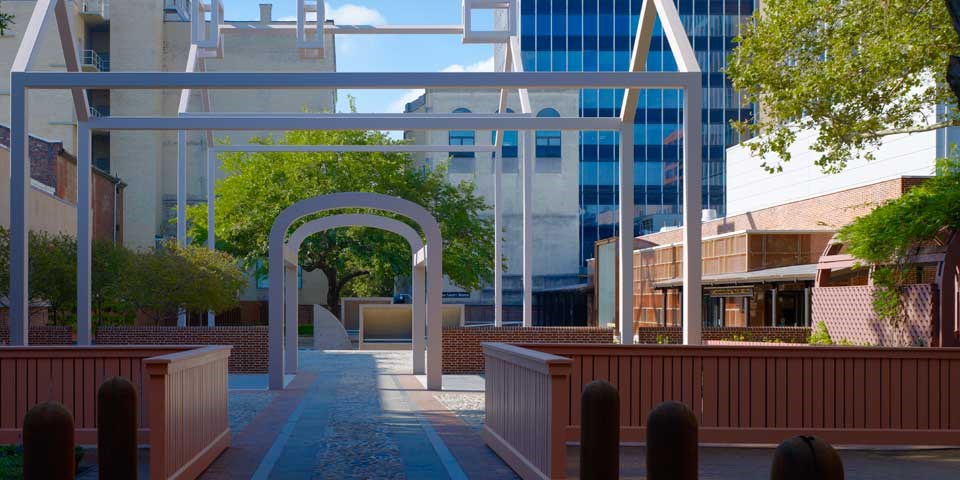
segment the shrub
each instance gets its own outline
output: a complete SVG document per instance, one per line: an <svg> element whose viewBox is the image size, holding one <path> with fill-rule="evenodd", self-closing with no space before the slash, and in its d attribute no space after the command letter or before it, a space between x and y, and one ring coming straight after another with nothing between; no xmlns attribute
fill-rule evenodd
<svg viewBox="0 0 960 480"><path fill-rule="evenodd" d="M824 322L820 320L815 326L812 331L808 341L809 344L820 345L833 345L834 343L830 335Z"/></svg>
<svg viewBox="0 0 960 480"><path fill-rule="evenodd" d="M312 325L298 325L298 335L301 336L311 336L314 334L314 330Z"/></svg>

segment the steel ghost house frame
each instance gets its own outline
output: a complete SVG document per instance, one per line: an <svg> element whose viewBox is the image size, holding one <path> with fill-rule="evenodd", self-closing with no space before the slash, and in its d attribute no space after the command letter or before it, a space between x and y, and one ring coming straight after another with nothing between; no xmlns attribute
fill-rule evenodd
<svg viewBox="0 0 960 480"><path fill-rule="evenodd" d="M503 147L503 130L520 130L523 219L523 325L532 325L532 190L533 130L611 130L620 132L619 225L634 225L633 152L634 117L640 91L646 88L674 88L684 90L683 139L683 169L684 191L684 263L683 318L684 343L700 344L701 246L701 72L672 0L646 0L642 7L629 72L523 72L515 18L506 31L472 31L470 16L474 9L501 9L516 16L516 1L464 0L464 26L333 26L319 18L315 24L334 34L462 34L464 43L491 43L505 45L507 53L502 72L462 73L326 73L204 72L203 59L223 55L222 43L196 24L186 72L81 72L65 0L38 0L11 70L11 270L10 311L11 345L27 345L28 317L28 228L27 196L30 174L28 155L28 91L35 89L71 89L78 123L78 340L81 345L90 343L91 201L90 131L95 130L176 130L184 147L186 131L207 132L209 216L215 207L212 184L216 168L213 130L497 130L496 152ZM519 91L521 114L336 114L210 113L208 89L333 89L337 88L364 89L500 89L500 112L505 112L508 91ZM584 88L626 89L620 118L539 118L532 115L528 89L580 89ZM85 89L179 89L183 92L178 117L147 116L90 118ZM619 255L619 316L622 342L633 342L633 262L632 227L622 228ZM68 72L29 72L38 51L38 40L53 16L57 23ZM645 72L644 68L657 16L678 66L678 72ZM497 234L495 240L497 258L501 258L502 154L494 159L494 212ZM186 241L185 206L185 147L178 157L178 240ZM495 263L496 324L501 325L502 275L499 261ZM189 90L201 88L205 113L187 113ZM211 25L222 22L221 2L197 8L211 12L210 32L233 27ZM378 151L436 151L440 146L382 146ZM371 146L303 146L334 151L375 151ZM442 151L455 151L454 147L442 145ZM268 146L280 150L295 146ZM314 41L303 45L316 49ZM193 22L208 23L195 17Z"/></svg>

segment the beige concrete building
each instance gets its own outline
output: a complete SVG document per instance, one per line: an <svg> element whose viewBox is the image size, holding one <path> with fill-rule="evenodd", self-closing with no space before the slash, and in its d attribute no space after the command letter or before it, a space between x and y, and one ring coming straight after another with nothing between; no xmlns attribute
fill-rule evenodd
<svg viewBox="0 0 960 480"><path fill-rule="evenodd" d="M577 132L536 132L533 187L533 237L536 247L533 253L534 289L539 290L581 283L579 259L579 138ZM503 178L502 182L504 239L503 250L508 265L504 272L504 304L520 303L522 259L522 180L519 174L518 132L506 132L504 138ZM448 177L451 182L473 181L479 193L492 207L494 198L493 153L426 153L418 155L418 160L431 167L448 161ZM475 113L496 113L499 107L499 91L473 91L427 90L423 96L406 106L406 113L457 113L466 110ZM530 91L532 112L542 116L578 117L578 91ZM469 144L490 145L495 144L493 131L420 131L406 133L406 138L416 144L437 145ZM492 303L492 287L480 292L471 292L470 297L461 300L470 303ZM519 96L515 92L508 97L508 112L520 112ZM457 291L456 287L445 285L444 292Z"/></svg>
<svg viewBox="0 0 960 480"><path fill-rule="evenodd" d="M190 47L190 0L68 0L82 68L87 71L185 71ZM177 185L177 132L130 132L96 133L92 145L94 165L119 177L128 184L124 205L124 244L134 248L154 246L159 239L175 237L174 225ZM328 34L325 58L303 58L296 46L295 22L272 20L272 4L261 4L259 20L231 21L228 8L223 34L224 58L205 60L207 71L249 71L298 72L336 71L334 37ZM337 91L327 90L250 91L211 91L211 109L218 112L269 112L334 111ZM30 93L30 133L62 143L65 150L76 153L76 120L69 91L36 91ZM180 90L88 91L91 113L96 116L177 115ZM0 67L8 73L36 3L32 0L6 0L0 9L15 16L15 23L0 40ZM206 201L206 173L202 134L188 133L187 197L189 203ZM66 70L56 26L51 24L45 32L35 70ZM304 274L305 303L324 303L326 282L321 273ZM0 75L0 123L10 124L10 94L9 75ZM229 138L234 143L247 143L251 137L266 135L272 132L215 132L218 140ZM189 111L202 111L200 92L193 92ZM252 287L245 297L258 298L262 292Z"/></svg>

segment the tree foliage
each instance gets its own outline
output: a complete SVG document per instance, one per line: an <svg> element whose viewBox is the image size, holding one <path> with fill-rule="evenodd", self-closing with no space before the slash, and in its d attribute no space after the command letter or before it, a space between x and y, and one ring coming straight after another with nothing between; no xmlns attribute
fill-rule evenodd
<svg viewBox="0 0 960 480"><path fill-rule="evenodd" d="M139 311L158 322L183 310L194 313L228 310L237 306L239 293L247 282L235 259L225 252L212 252L202 248L190 246L181 248L172 243L161 248L133 251L106 241L95 240L92 244L91 299L95 325L130 323ZM29 287L33 306L43 306L49 310L53 324L75 324L77 301L77 242L71 235L40 232L29 232ZM9 296L9 230L0 227L0 299Z"/></svg>
<svg viewBox="0 0 960 480"><path fill-rule="evenodd" d="M922 243L934 241L944 231L960 231L960 158L955 152L951 157L938 162L938 172L936 176L913 188L899 198L888 201L840 230L840 239L848 244L848 252L866 265L874 268L873 279L876 290L874 297L874 309L881 317L897 322L902 316L901 287L908 279L907 260L912 250Z"/></svg>
<svg viewBox="0 0 960 480"><path fill-rule="evenodd" d="M754 155L767 159L767 153L779 159L763 165L770 170L779 170L790 157L789 147L800 135L813 134L816 138L811 148L822 155L816 163L827 173L843 170L848 161L859 156L872 160L869 150L879 145L884 137L891 134L926 131L947 125L960 125L956 108L939 117L934 113L938 104L958 104L945 81L950 54L960 50L944 0L765 0L762 11L758 11L736 40L739 44L729 59L727 73L735 87L745 92L744 101L760 104L761 117L733 123L741 133L760 136L748 145Z"/></svg>
<svg viewBox="0 0 960 480"><path fill-rule="evenodd" d="M267 256L269 230L282 210L298 201L320 195L338 192L373 192L404 198L425 207L440 223L444 243L443 272L454 283L468 289L477 288L492 279L493 255L493 221L482 214L488 207L471 182L452 185L447 181L444 168L432 170L415 166L410 155L393 153L226 153L219 156L225 177L217 184L216 226L217 246L245 260L250 268ZM313 235L304 242L300 252L300 264L306 271L321 270L329 280L328 305L336 307L341 296L348 294L361 296L390 293L395 276L410 274L410 248L398 235L374 229L344 228ZM292 131L277 139L270 137L254 139L255 143L297 145L373 145L398 143L378 131ZM205 203L188 209L192 238L197 242L206 242L206 207ZM293 229L315 216L296 222ZM402 217L394 217L416 227L413 223Z"/></svg>

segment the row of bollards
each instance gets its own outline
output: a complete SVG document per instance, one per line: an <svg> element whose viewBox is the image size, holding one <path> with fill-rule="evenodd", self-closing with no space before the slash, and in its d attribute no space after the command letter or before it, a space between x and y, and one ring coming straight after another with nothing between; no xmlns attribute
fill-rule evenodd
<svg viewBox="0 0 960 480"><path fill-rule="evenodd" d="M651 411L647 419L646 458L646 479L651 480L697 480L699 464L698 422L694 413L683 403L669 401L660 404ZM620 401L616 387L606 381L594 381L584 388L581 401L580 480L614 480L619 478L620 423L619 416ZM775 451L770 474L770 480L841 480L845 477L842 460L829 443L812 436L797 436L782 442Z"/></svg>
<svg viewBox="0 0 960 480"><path fill-rule="evenodd" d="M108 480L137 479L137 391L130 381L121 377L115 377L103 383L98 390L97 401L97 451L99 478ZM27 412L23 426L23 479L28 480L71 480L75 478L77 461L75 454L74 421L72 414L62 405L56 402L45 402L36 405Z"/></svg>

